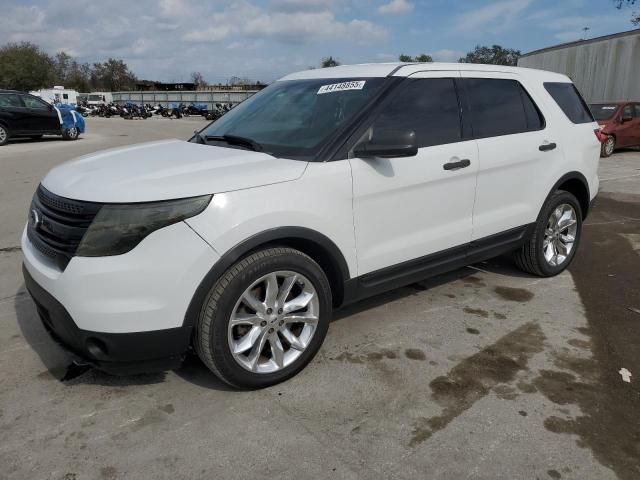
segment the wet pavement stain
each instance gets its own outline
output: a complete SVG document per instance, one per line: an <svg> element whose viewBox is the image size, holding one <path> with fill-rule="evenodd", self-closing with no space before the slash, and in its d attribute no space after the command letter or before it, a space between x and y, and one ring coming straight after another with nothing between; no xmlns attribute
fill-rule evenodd
<svg viewBox="0 0 640 480"><path fill-rule="evenodd" d="M447 375L438 377L431 382L432 398L444 408L440 415L429 418L421 418L415 422L409 446L413 447L427 440L435 433L447 427L448 424L471 407L498 385L512 381L520 370L526 370L529 359L535 354L542 351L545 337L539 325L535 323L528 323L502 337L494 343L472 356L465 359L450 370Z"/></svg>
<svg viewBox="0 0 640 480"><path fill-rule="evenodd" d="M21 247L19 246L13 246L9 247L6 247L0 248L0 253L12 253L21 251Z"/></svg>
<svg viewBox="0 0 640 480"><path fill-rule="evenodd" d="M470 314L475 315L482 318L488 318L489 314L486 310L480 309L475 309L470 307L466 307L462 310L466 313Z"/></svg>
<svg viewBox="0 0 640 480"><path fill-rule="evenodd" d="M470 334L477 335L481 334L480 333L480 331L474 328L466 328L466 332Z"/></svg>
<svg viewBox="0 0 640 480"><path fill-rule="evenodd" d="M501 298L508 301L517 302L522 303L530 301L534 296L532 292L526 289L522 288L517 288L502 286L498 286L494 288L494 292Z"/></svg>
<svg viewBox="0 0 640 480"><path fill-rule="evenodd" d="M335 357L335 360L341 361L345 361L350 363L359 364L363 364L367 362L374 361L380 361L384 359L397 359L397 353L391 350L387 349L382 349L384 350L358 354L353 354L350 352L344 352L339 355Z"/></svg>
<svg viewBox="0 0 640 480"><path fill-rule="evenodd" d="M553 479L561 479L562 477L562 475L556 470L555 470L552 469L547 471L548 476Z"/></svg>
<svg viewBox="0 0 640 480"><path fill-rule="evenodd" d="M422 360L420 361L426 360L426 356L424 352L423 351L419 349L415 349L411 348L412 349L406 349L405 351L405 355L408 359L415 360Z"/></svg>
<svg viewBox="0 0 640 480"><path fill-rule="evenodd" d="M504 314L498 312L494 312L493 314L496 319L504 320L507 319L507 316Z"/></svg>
<svg viewBox="0 0 640 480"><path fill-rule="evenodd" d="M548 398L559 405L572 404L579 406L582 415L575 418L548 417L545 421L544 426L553 433L577 435L577 445L589 448L600 463L614 471L619 479L640 479L640 396L638 383L623 383L617 371L624 365L631 369L640 364L640 324L635 314L625 307L640 303L640 257L631 244L622 234L640 234L640 195L626 196L624 202L600 193L584 226L581 244L574 260L569 268L584 306L589 327L577 330L590 338L591 358L585 360L564 355L556 355L555 364L560 371L542 371L533 384ZM574 346L580 346L576 342L568 341Z"/></svg>

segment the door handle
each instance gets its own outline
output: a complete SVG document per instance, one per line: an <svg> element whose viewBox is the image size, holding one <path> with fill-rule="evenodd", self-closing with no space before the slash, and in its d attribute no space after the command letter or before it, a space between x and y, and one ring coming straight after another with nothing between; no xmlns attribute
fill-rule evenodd
<svg viewBox="0 0 640 480"><path fill-rule="evenodd" d="M451 162L447 163L443 165L443 169L446 170L456 170L464 168L470 166L471 162L469 159L464 159L459 161Z"/></svg>
<svg viewBox="0 0 640 480"><path fill-rule="evenodd" d="M557 146L556 143L547 143L539 146L539 150L543 152L554 150Z"/></svg>

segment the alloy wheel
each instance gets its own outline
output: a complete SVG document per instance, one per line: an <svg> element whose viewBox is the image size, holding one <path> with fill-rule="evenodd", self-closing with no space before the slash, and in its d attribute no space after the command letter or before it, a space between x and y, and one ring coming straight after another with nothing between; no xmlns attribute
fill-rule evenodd
<svg viewBox="0 0 640 480"><path fill-rule="evenodd" d="M605 143L605 153L608 157L609 156L614 153L615 145L615 140L612 136L608 137Z"/></svg>
<svg viewBox="0 0 640 480"><path fill-rule="evenodd" d="M577 215L575 210L570 204L560 204L550 215L545 231L543 243L543 251L545 259L550 266L556 267L562 265L569 257L575 245L578 226Z"/></svg>
<svg viewBox="0 0 640 480"><path fill-rule="evenodd" d="M245 290L236 303L228 323L228 342L233 357L239 365L250 372L263 374L276 372L293 364L307 348L316 331L319 317L319 304L318 295L314 286L304 275L290 271L276 271L261 277Z"/></svg>
<svg viewBox="0 0 640 480"><path fill-rule="evenodd" d="M7 135L8 135L6 130L4 127L0 126L0 144L4 143L7 139Z"/></svg>

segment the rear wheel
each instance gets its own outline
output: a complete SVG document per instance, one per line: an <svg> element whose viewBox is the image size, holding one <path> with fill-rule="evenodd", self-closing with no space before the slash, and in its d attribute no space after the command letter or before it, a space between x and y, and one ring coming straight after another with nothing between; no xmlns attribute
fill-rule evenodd
<svg viewBox="0 0 640 480"><path fill-rule="evenodd" d="M609 135L601 147L601 157L606 158L611 156L614 152L616 145L616 140L614 136Z"/></svg>
<svg viewBox="0 0 640 480"><path fill-rule="evenodd" d="M2 146L8 143L10 136L10 134L8 128L3 125L0 125L0 146Z"/></svg>
<svg viewBox="0 0 640 480"><path fill-rule="evenodd" d="M305 254L296 250L282 247L261 250L238 262L220 277L210 291L203 305L196 329L194 345L199 357L220 379L237 388L257 389L276 384L294 376L308 364L318 351L327 333L331 312L331 292L326 276L318 264Z"/></svg>
<svg viewBox="0 0 640 480"><path fill-rule="evenodd" d="M565 191L556 191L547 201L543 207L536 224L534 232L520 250L515 252L514 259L519 268L529 273L543 277L547 277L557 275L567 268L575 255L580 240L582 223L582 213L580 205L575 196Z"/></svg>

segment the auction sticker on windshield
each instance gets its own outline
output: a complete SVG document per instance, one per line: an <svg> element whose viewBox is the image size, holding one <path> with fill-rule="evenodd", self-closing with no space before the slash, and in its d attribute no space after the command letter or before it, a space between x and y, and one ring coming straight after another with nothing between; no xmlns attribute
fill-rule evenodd
<svg viewBox="0 0 640 480"><path fill-rule="evenodd" d="M366 82L367 81L349 81L335 84L325 85L321 86L317 93L318 95L328 93L340 91L353 90L362 90Z"/></svg>

